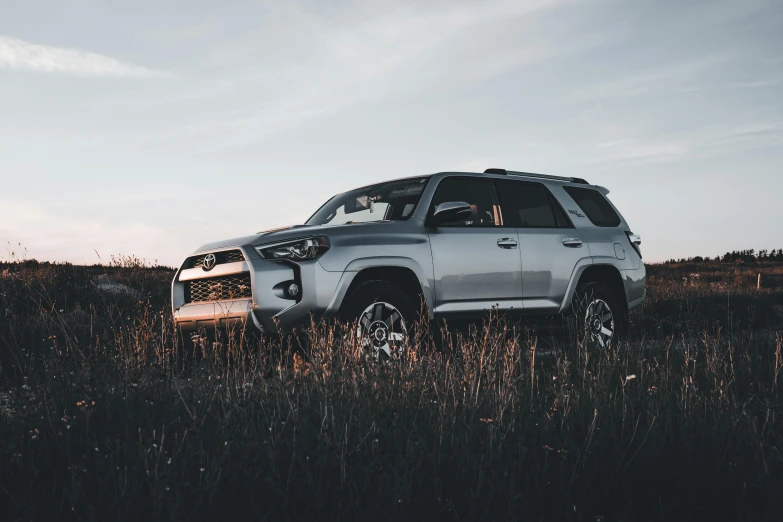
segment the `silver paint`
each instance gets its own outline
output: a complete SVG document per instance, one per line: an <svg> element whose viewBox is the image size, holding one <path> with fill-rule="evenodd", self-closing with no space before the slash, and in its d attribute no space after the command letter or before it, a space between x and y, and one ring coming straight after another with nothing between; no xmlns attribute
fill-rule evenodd
<svg viewBox="0 0 783 522"><path fill-rule="evenodd" d="M330 316L339 312L352 282L361 271L370 268L404 268L410 270L419 281L431 317L452 315L478 315L491 307L528 312L563 312L569 309L580 276L589 266L602 265L613 267L621 274L629 308L637 307L644 301L646 276L644 265L624 232L631 230L624 219L617 228L595 227L562 187L567 181L472 173L440 173L432 176L413 215L407 221L362 223L334 226L297 226L204 245L194 253L211 253L240 248L246 261L216 265L210 272L181 266L172 283L172 306L175 320L184 330L222 322L243 322L270 333L307 324L312 314ZM570 229L543 229L502 227L480 228L430 227L425 225L437 187L442 180L456 175L502 180L522 179L544 184L562 205L575 227ZM184 286L186 281L250 271L253 298L211 303L185 304ZM263 260L253 247L325 235L331 243L331 249L316 260L300 262ZM279 291L280 285L294 280L298 271L300 292L299 301L288 299Z"/></svg>

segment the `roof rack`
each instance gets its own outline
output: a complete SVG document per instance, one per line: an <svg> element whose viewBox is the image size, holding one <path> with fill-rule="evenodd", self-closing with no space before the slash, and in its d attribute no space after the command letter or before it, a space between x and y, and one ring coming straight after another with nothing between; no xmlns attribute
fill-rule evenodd
<svg viewBox="0 0 783 522"><path fill-rule="evenodd" d="M546 179L583 184L589 184L587 181L581 178L569 177L565 177L549 175L514 171L507 171L506 169L496 168L489 168L484 171L485 174L510 175L514 175L535 178Z"/></svg>

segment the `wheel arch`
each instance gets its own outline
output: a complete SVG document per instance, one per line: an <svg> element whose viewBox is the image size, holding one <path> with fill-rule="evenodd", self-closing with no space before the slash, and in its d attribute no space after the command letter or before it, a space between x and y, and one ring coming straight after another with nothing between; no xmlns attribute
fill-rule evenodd
<svg viewBox="0 0 783 522"><path fill-rule="evenodd" d="M415 261L409 258L383 257L385 258L370 258L355 260L348 265L329 308L329 313L333 315L339 313L351 292L365 282L373 280L381 280L390 282L412 296L412 300L415 300L415 295L420 294L424 297L428 312L432 315L432 294L430 282L421 266Z"/></svg>
<svg viewBox="0 0 783 522"><path fill-rule="evenodd" d="M596 263L578 267L575 271L570 284L567 296L561 308L561 313L569 309L571 305L578 286L581 283L592 282L601 283L607 286L625 312L628 310L628 306L624 283L621 272L615 265L607 263Z"/></svg>

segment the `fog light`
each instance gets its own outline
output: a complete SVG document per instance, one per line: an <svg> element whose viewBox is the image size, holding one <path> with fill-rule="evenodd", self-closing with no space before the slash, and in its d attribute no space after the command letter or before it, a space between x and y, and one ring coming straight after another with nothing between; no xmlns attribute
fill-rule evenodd
<svg viewBox="0 0 783 522"><path fill-rule="evenodd" d="M292 283L288 288L287 292L289 296L293 297L295 298L299 296L300 290L299 286L295 283Z"/></svg>

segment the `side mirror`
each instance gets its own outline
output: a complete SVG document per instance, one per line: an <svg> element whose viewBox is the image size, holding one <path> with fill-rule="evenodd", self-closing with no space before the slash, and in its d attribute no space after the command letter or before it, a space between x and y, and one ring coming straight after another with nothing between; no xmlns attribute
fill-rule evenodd
<svg viewBox="0 0 783 522"><path fill-rule="evenodd" d="M444 202L437 206L432 217L432 223L436 226L470 219L473 215L473 211L470 205L465 202Z"/></svg>

